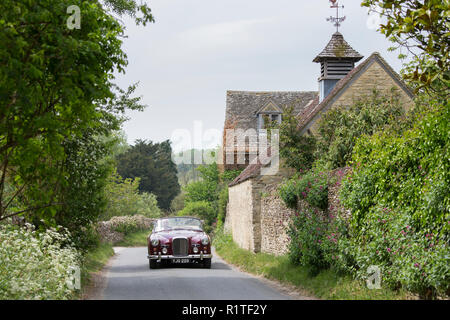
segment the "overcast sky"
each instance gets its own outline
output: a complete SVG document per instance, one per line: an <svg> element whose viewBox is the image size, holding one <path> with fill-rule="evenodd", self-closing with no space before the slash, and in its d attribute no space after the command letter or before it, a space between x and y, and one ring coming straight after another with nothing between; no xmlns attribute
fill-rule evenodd
<svg viewBox="0 0 450 320"><path fill-rule="evenodd" d="M128 55L129 63L126 74L118 77L119 84L123 87L135 82L140 81L138 95L143 95L143 102L149 106L144 112L128 112L130 119L123 128L131 145L137 139L145 139L157 142L170 139L175 131L193 134L195 121L202 121L196 124L199 138L210 128L210 141L202 143L205 148L220 142L220 137L214 137L214 129L219 133L223 128L227 90L286 91L305 91L318 90L319 65L311 61L325 47L336 28L325 18L335 14L327 0L154 0L148 1L157 23L138 27L130 20L125 20L128 38L124 41L124 49ZM347 42L356 50L367 57L376 50L399 72L401 65L396 53L388 52L389 42L371 26L373 19L368 21L367 9L360 7L360 0L341 0L346 18L340 30ZM173 147L177 150L189 147L177 141ZM197 141L196 147L201 147Z"/></svg>

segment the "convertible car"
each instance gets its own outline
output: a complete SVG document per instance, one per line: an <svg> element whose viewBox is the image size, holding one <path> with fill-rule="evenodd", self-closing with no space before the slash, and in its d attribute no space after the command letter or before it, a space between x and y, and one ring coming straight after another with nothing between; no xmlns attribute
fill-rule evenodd
<svg viewBox="0 0 450 320"><path fill-rule="evenodd" d="M201 220L193 217L169 217L155 220L152 232L148 237L148 256L150 269L154 269L159 267L164 263L200 263L205 268L210 268L212 256L211 249L211 242L210 238L203 230L203 224Z"/></svg>

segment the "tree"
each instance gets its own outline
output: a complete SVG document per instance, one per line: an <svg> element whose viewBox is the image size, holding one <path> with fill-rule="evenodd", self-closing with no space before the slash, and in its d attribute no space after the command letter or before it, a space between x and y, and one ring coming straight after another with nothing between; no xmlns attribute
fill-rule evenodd
<svg viewBox="0 0 450 320"><path fill-rule="evenodd" d="M269 125L269 134L271 129L278 129L280 140L279 152L285 166L299 170L309 169L314 161L315 140L314 136L301 135L300 131L298 129L298 118L293 114L294 107L286 107L283 111L281 124L272 121Z"/></svg>
<svg viewBox="0 0 450 320"><path fill-rule="evenodd" d="M130 179L124 179L114 171L113 174L109 176L105 190L107 202L106 206L100 217L103 220L108 220L114 216L141 215L149 217L159 217L161 213L155 195L148 193L139 193L139 188L140 178Z"/></svg>
<svg viewBox="0 0 450 320"><path fill-rule="evenodd" d="M177 216L195 216L201 218L205 222L204 227L205 231L209 233L212 231L212 226L214 222L216 215L216 209L212 206L210 202L206 201L195 201L193 202L188 202L182 210L177 213Z"/></svg>
<svg viewBox="0 0 450 320"><path fill-rule="evenodd" d="M362 6L370 7L373 11L387 18L387 22L380 25L380 31L397 46L392 49L405 48L413 57L413 61L405 71L405 78L416 84L418 90L423 88L434 94L448 99L450 92L450 70L449 47L450 25L449 10L450 4L449 0L363 0Z"/></svg>
<svg viewBox="0 0 450 320"><path fill-rule="evenodd" d="M122 177L131 179L140 178L139 192L143 192L154 193L157 197L159 206L166 210L170 209L171 202L180 191L180 186L178 182L176 166L172 160L172 151L171 144L169 140L159 143L148 142L141 140L137 140L134 146L132 146L124 153L118 156L117 161L117 171Z"/></svg>
<svg viewBox="0 0 450 320"><path fill-rule="evenodd" d="M205 201L214 203L213 207L216 208L216 202L218 198L219 178L220 176L217 164L215 163L208 165L200 166L197 170L200 174L200 180L189 184L184 188L185 194L185 202L190 203L188 202Z"/></svg>
<svg viewBox="0 0 450 320"><path fill-rule="evenodd" d="M388 125L398 125L405 113L399 99L398 93L394 91L390 94L384 95L377 91L373 91L372 96L363 97L357 100L348 108L334 108L325 113L320 120L317 135L317 148L316 157L322 160L328 169L333 169L345 166L352 156L352 151L358 137L365 134L370 136L377 131L382 129Z"/></svg>
<svg viewBox="0 0 450 320"><path fill-rule="evenodd" d="M138 5L132 0L108 0L105 6L94 0L53 0L31 1L2 0L0 7L0 98L0 220L16 215L24 214L53 224L58 210L63 210L70 193L75 197L77 189L69 189L75 186L71 178L76 177L88 188L86 177L80 177L87 168L96 169L96 164L89 160L89 152L102 146L93 137L106 136L120 127L126 109L141 110L145 107L140 102L140 98L132 98L136 84L124 90L114 84L114 71L124 72L127 62L127 58L121 47L124 28L114 15L131 15L140 25L154 20L147 5ZM81 9L82 23L81 28L71 30L67 25L67 7L75 4ZM96 203L99 195L93 189L82 195ZM99 179L104 173L94 172L91 177L101 186Z"/></svg>

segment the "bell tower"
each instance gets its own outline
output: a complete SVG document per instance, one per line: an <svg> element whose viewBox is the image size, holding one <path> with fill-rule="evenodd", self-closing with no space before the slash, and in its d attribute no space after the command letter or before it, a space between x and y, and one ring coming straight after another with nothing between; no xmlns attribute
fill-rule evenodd
<svg viewBox="0 0 450 320"><path fill-rule="evenodd" d="M354 67L356 62L357 62L363 58L363 56L352 48L344 39L343 35L339 31L339 27L346 17L339 17L339 9L344 8L344 6L339 6L336 0L329 0L332 3L331 8L336 9L336 17L331 17L326 20L332 22L336 28L336 32L332 36L330 41L325 48L313 61L321 64L321 74L319 80L319 98L321 103L331 91L337 83L340 80L346 76Z"/></svg>

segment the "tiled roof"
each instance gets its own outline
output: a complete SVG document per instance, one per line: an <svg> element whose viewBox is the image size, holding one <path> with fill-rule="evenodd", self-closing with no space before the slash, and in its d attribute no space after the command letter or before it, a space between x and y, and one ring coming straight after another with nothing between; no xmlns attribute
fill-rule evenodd
<svg viewBox="0 0 450 320"><path fill-rule="evenodd" d="M312 62L320 62L325 59L329 58L350 59L356 62L362 59L364 57L352 48L344 39L343 35L338 32L333 34L331 39L325 48Z"/></svg>
<svg viewBox="0 0 450 320"><path fill-rule="evenodd" d="M232 181L229 185L229 187L231 187L239 184L245 181L258 176L259 174L260 176L261 169L263 166L260 161L258 156L241 172L241 174ZM267 153L270 158L271 156L271 150L270 146L267 150Z"/></svg>
<svg viewBox="0 0 450 320"><path fill-rule="evenodd" d="M293 106L295 115L299 113L307 106L310 101L315 99L318 95L318 92L314 91L286 91L264 92L242 91L227 91L227 97L225 123L234 123L236 129L242 129L246 130L252 128L257 130L257 117L256 113L270 102L273 102L277 107L282 109L287 106Z"/></svg>
<svg viewBox="0 0 450 320"><path fill-rule="evenodd" d="M312 119L329 104L338 93L354 78L358 75L360 71L372 61L376 59L380 62L403 88L411 98L413 94L410 89L406 86L401 78L390 66L381 56L378 52L374 52L373 54L361 63L336 84L332 91L328 95L320 104L318 98L302 112L299 116L299 124L298 129L303 130Z"/></svg>
<svg viewBox="0 0 450 320"><path fill-rule="evenodd" d="M239 184L243 182L259 175L260 174L261 166L262 166L260 162L256 160L256 163L252 163L247 166L241 173L238 177L229 184L229 187L231 187Z"/></svg>

